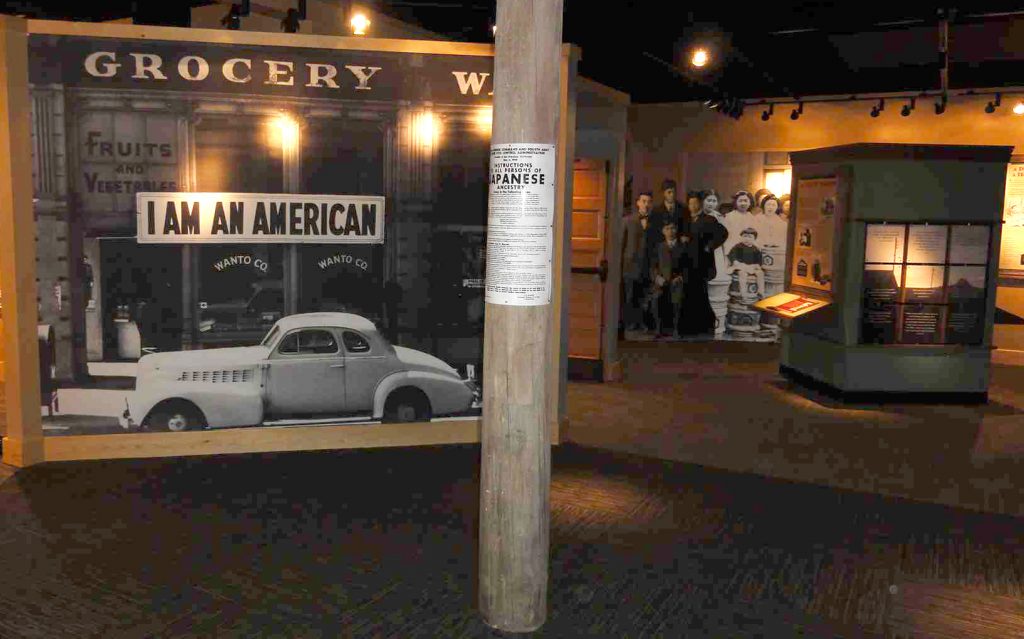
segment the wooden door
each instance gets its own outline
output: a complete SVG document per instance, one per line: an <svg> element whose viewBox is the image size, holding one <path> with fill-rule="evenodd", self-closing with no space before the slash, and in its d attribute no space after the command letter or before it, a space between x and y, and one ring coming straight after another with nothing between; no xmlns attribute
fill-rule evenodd
<svg viewBox="0 0 1024 639"><path fill-rule="evenodd" d="M608 171L606 162L602 160L576 159L574 163L573 178L571 246L571 276L569 298L569 358L602 360L604 288L607 277L607 262L605 254L605 241Z"/></svg>

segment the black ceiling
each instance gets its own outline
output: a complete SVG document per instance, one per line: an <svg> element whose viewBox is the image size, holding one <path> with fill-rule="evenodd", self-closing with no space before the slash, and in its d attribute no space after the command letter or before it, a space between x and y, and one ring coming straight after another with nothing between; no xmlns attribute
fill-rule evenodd
<svg viewBox="0 0 1024 639"><path fill-rule="evenodd" d="M827 2L823 1L742 3L708 1L698 5L647 0L565 0L564 40L581 46L583 75L629 93L637 103L704 99L722 93L741 98L791 98L813 95L924 91L940 88L939 15L951 15L949 69L951 89L1024 86L1024 2L962 1L937 11L935 2ZM187 25L189 7L209 2L180 0L109 0L105 2L49 2L45 0L16 0L2 3L3 11L41 17L94 20L133 16L138 23ZM379 0L380 8L386 13L459 40L490 41L495 12L495 0ZM686 53L698 43L712 49L713 63L699 74L687 69Z"/></svg>

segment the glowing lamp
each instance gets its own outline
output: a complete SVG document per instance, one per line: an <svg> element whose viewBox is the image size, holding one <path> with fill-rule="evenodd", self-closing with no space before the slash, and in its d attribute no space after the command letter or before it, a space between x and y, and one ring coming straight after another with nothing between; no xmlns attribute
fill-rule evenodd
<svg viewBox="0 0 1024 639"><path fill-rule="evenodd" d="M691 56L691 65L697 68L702 68L706 66L710 60L710 56L707 50L703 49L696 49Z"/></svg>
<svg viewBox="0 0 1024 639"><path fill-rule="evenodd" d="M413 134L417 143L422 146L432 146L440 135L440 123L438 118L433 112L425 111L415 115L412 125Z"/></svg>
<svg viewBox="0 0 1024 639"><path fill-rule="evenodd" d="M479 108L476 112L473 117L474 126L479 133L484 135L488 135L492 132L493 118L493 110L491 106L485 106Z"/></svg>
<svg viewBox="0 0 1024 639"><path fill-rule="evenodd" d="M271 135L271 144L277 145L278 144L285 150L291 150L297 147L299 138L299 123L293 118L286 114L282 114L275 117L270 123Z"/></svg>
<svg viewBox="0 0 1024 639"><path fill-rule="evenodd" d="M764 187L776 196L789 195L791 190L792 174L792 169L775 169L765 171Z"/></svg>
<svg viewBox="0 0 1024 639"><path fill-rule="evenodd" d="M371 23L364 13L355 13L350 21L350 25L352 28L354 35L365 35L367 29Z"/></svg>

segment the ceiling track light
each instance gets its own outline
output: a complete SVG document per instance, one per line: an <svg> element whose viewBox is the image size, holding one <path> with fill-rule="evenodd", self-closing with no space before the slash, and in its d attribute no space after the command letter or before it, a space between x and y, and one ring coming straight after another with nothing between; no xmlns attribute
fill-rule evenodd
<svg viewBox="0 0 1024 639"><path fill-rule="evenodd" d="M767 109L762 113L761 117L762 121L767 122L772 116L774 112L774 104L769 104Z"/></svg>
<svg viewBox="0 0 1024 639"><path fill-rule="evenodd" d="M916 107L916 98L911 97L906 105L904 105L901 111L901 115L904 117L908 117L913 111Z"/></svg>
<svg viewBox="0 0 1024 639"><path fill-rule="evenodd" d="M739 99L732 99L729 104L729 108L724 113L730 117L738 120L742 116L744 109L744 102Z"/></svg>
<svg viewBox="0 0 1024 639"><path fill-rule="evenodd" d="M1001 94L996 92L994 101L989 101L985 108L985 112L990 114L994 113L997 108L1001 105Z"/></svg>
<svg viewBox="0 0 1024 639"><path fill-rule="evenodd" d="M790 115L790 119L795 121L799 119L799 117L803 114L804 108L804 104L802 101L798 103L798 107L793 110Z"/></svg>
<svg viewBox="0 0 1024 639"><path fill-rule="evenodd" d="M884 97L883 99L879 99L878 103L873 107L870 113L871 117L875 118L879 117L880 113L884 110L885 106L885 102Z"/></svg>
<svg viewBox="0 0 1024 639"><path fill-rule="evenodd" d="M936 115L942 115L946 110L948 102L948 96L944 93L936 102L934 106L934 110Z"/></svg>
<svg viewBox="0 0 1024 639"><path fill-rule="evenodd" d="M239 3L235 3L231 5L227 14L221 19L221 23L226 29L233 30L239 30L241 25L241 18L246 17L250 15L250 0L243 0Z"/></svg>

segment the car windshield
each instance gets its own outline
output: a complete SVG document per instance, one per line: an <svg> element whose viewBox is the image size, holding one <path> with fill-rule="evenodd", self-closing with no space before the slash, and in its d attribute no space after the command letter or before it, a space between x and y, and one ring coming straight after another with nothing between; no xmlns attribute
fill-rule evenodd
<svg viewBox="0 0 1024 639"><path fill-rule="evenodd" d="M275 325L261 342L261 345L269 347L273 342L276 338L280 331L279 327Z"/></svg>

